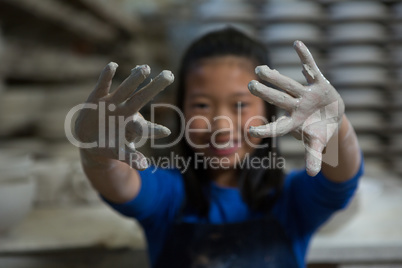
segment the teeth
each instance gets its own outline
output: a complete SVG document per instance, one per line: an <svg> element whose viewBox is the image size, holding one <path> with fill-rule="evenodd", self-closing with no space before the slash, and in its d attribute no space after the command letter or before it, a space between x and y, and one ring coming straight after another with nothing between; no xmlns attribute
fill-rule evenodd
<svg viewBox="0 0 402 268"><path fill-rule="evenodd" d="M222 149L232 148L234 147L234 143L232 142L228 142L221 144L215 143L214 146L215 148Z"/></svg>

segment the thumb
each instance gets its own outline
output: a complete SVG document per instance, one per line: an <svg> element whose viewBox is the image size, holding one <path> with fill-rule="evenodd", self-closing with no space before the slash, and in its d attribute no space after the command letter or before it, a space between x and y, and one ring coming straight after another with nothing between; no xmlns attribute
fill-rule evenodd
<svg viewBox="0 0 402 268"><path fill-rule="evenodd" d="M325 146L321 141L317 139L313 139L310 143L305 145L306 151L306 169L308 174L313 177L317 175L321 169L322 161L322 153L325 147Z"/></svg>
<svg viewBox="0 0 402 268"><path fill-rule="evenodd" d="M125 153L125 157L124 162L128 164L131 167L137 170L144 170L148 168L149 166L147 158L140 152L134 149L127 147Z"/></svg>

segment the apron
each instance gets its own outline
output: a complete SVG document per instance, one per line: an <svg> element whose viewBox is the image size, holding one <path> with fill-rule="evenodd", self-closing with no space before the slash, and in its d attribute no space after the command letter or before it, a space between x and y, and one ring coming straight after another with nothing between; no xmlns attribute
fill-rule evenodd
<svg viewBox="0 0 402 268"><path fill-rule="evenodd" d="M297 268L298 266L291 244L282 227L278 221L269 214L259 219L239 223L221 224L197 223L196 224L179 222L174 223L159 257L154 268L165 268L169 267L178 268L274 268Z"/></svg>

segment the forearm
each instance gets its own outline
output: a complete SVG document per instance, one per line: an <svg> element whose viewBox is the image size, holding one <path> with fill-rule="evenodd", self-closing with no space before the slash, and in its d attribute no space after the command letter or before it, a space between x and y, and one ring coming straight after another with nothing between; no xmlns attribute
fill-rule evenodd
<svg viewBox="0 0 402 268"><path fill-rule="evenodd" d="M353 177L357 172L360 166L361 160L361 153L356 134L352 126L346 116L344 114L341 125L337 134L333 136L329 142L323 155L322 172L329 180L336 182L343 182Z"/></svg>
<svg viewBox="0 0 402 268"><path fill-rule="evenodd" d="M116 203L124 203L134 198L138 194L141 183L139 173L128 165L118 160L112 159L96 159L87 151L83 149L80 149L80 153L83 170L93 186L100 194L109 200Z"/></svg>

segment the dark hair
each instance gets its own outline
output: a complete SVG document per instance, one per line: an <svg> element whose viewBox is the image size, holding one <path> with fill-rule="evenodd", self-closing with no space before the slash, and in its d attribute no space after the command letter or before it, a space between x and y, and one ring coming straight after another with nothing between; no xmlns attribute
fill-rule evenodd
<svg viewBox="0 0 402 268"><path fill-rule="evenodd" d="M182 111L184 107L185 89L185 83L186 77L192 65L204 59L219 56L224 56L231 55L245 57L251 60L255 65L269 65L268 54L266 47L260 43L232 27L227 28L208 33L196 41L188 48L183 57L179 68L178 79L177 105ZM245 168L238 171L239 181L239 186L243 199L252 210L269 211L281 191L283 178L283 170L274 167L271 169L257 169ZM202 216L207 217L209 210L209 184L210 180L205 170L200 169L194 170L194 151L183 138L179 144L179 149L184 157L189 157L191 162L188 169L183 173L186 192L186 203L184 209L195 211ZM255 150L252 157L262 157L270 155L273 158L279 156L275 150L277 146L273 144L274 140L270 138L266 138L261 141L269 145L264 148ZM277 113L274 106L264 102L266 105L266 115L268 122Z"/></svg>

